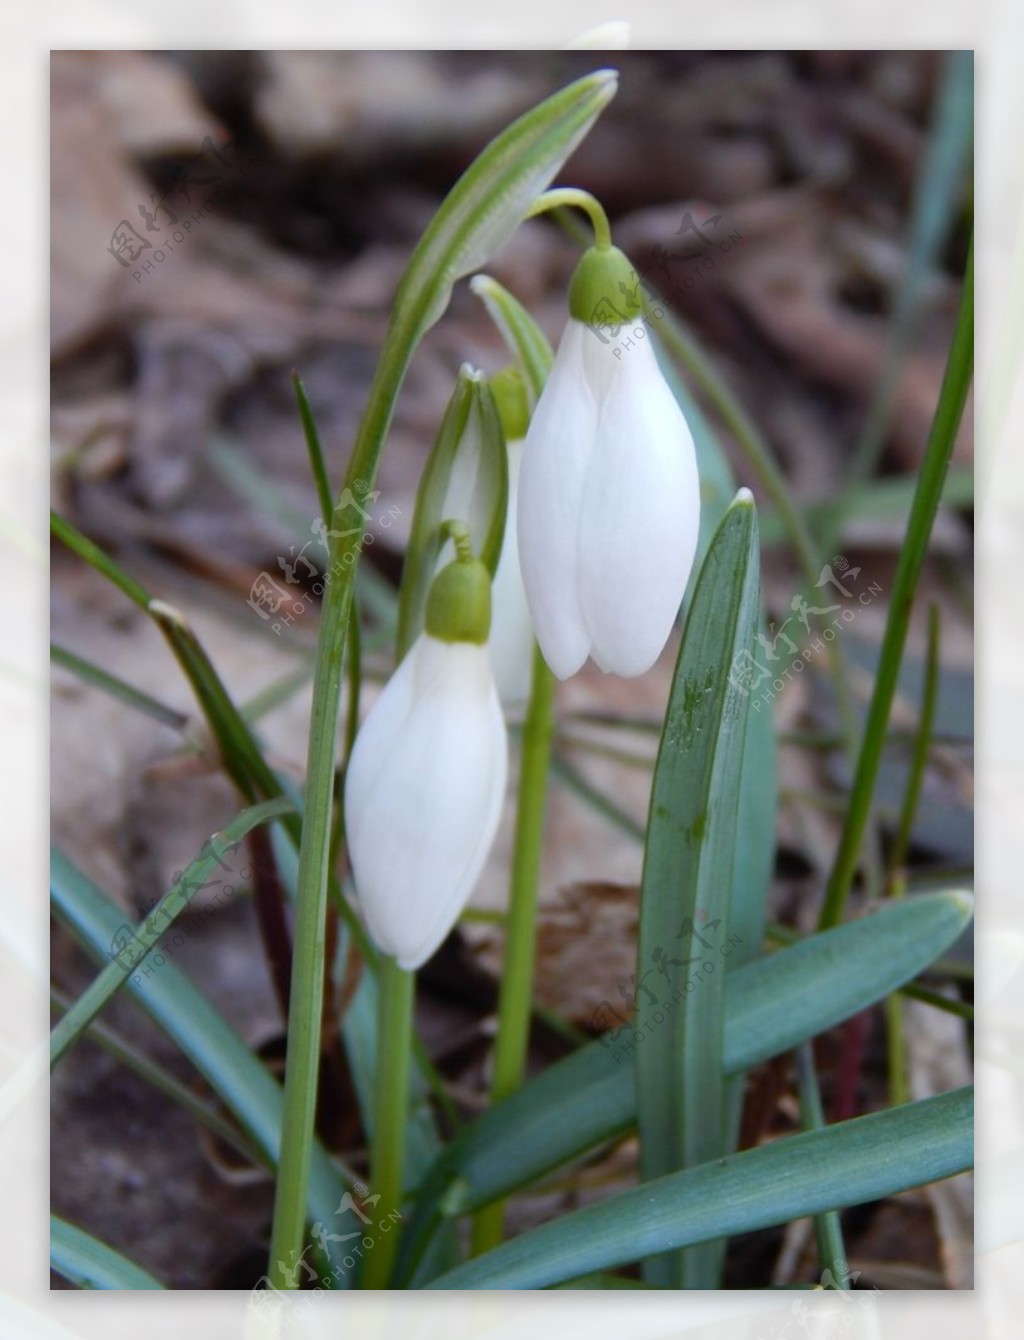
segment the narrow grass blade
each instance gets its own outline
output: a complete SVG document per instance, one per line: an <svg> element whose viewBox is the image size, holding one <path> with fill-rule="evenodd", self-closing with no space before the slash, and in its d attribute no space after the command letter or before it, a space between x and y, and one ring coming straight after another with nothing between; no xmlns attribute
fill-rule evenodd
<svg viewBox="0 0 1024 1340"><path fill-rule="evenodd" d="M209 850L192 862L138 927L120 926L108 949L110 960L107 966L54 1027L50 1040L50 1066L55 1065L131 976L138 971L151 951L189 905L194 894L221 863L225 851L237 849L246 835L260 825L291 811L290 801L280 799L261 804L244 811L204 844Z"/></svg>
<svg viewBox="0 0 1024 1340"><path fill-rule="evenodd" d="M733 1234L751 1232L805 1216L872 1201L969 1170L973 1161L973 1088L967 1088L773 1142L686 1171L670 1174L541 1226L430 1282L431 1289L534 1289Z"/></svg>
<svg viewBox="0 0 1024 1340"><path fill-rule="evenodd" d="M730 909L748 695L737 672L751 652L760 596L756 514L750 493L744 491L727 511L708 549L689 608L654 774L642 877L635 1004L660 1002L650 1040L635 1054L641 1173L645 1180L717 1158L726 1151L726 1100L722 1056L726 956L735 947L730 932ZM714 1288L716 1253L712 1243L682 1256L647 1261L644 1278L661 1287Z"/></svg>
<svg viewBox="0 0 1024 1340"><path fill-rule="evenodd" d="M906 878L904 867L927 767L934 729L940 674L940 628L938 607L933 603L929 611L928 636L918 724L914 740L909 771L898 824L888 860L887 894L900 897L905 890ZM911 1095L909 1091L903 1018L903 1000L895 994L886 1001L887 1058L890 1100L895 1105L908 1101Z"/></svg>
<svg viewBox="0 0 1024 1340"><path fill-rule="evenodd" d="M283 1094L279 1085L212 1005L173 963L167 962L138 983L130 980L124 988L174 1041L220 1097L270 1167L278 1162ZM51 865L51 901L54 912L95 960L106 961L112 940L122 926L124 913L60 852L53 850ZM308 1210L311 1219L330 1225L346 1188L333 1163L316 1142L313 1149ZM336 1280L344 1287L352 1271L344 1266L344 1254L329 1243Z"/></svg>
<svg viewBox="0 0 1024 1340"><path fill-rule="evenodd" d="M759 959L727 974L722 1062L725 1074L734 1075L848 1019L916 976L950 948L972 918L973 900L968 893L957 891L916 896L884 904L878 911ZM545 1070L509 1099L467 1125L447 1149L421 1190L421 1203L409 1232L405 1261L411 1263L442 1214L460 1215L516 1190L604 1142L626 1133L635 1124L637 1108L632 1058L650 1039L641 1013L633 1026L605 1036Z"/></svg>
<svg viewBox="0 0 1024 1340"><path fill-rule="evenodd" d="M50 643L50 656L52 661L68 670L85 683L97 688L130 707L173 729L180 730L189 722L187 715L171 708L102 668L55 643Z"/></svg>
<svg viewBox="0 0 1024 1340"><path fill-rule="evenodd" d="M889 890L893 890L896 882L902 878L901 873L910 846L911 836L924 782L933 736L940 681L940 623L938 607L933 603L929 610L928 633L917 729L915 733L910 766L899 820L889 857Z"/></svg>
<svg viewBox="0 0 1024 1340"><path fill-rule="evenodd" d="M862 841L869 821L873 796L885 743L892 702L899 675L916 587L926 556L930 536L972 376L974 339L973 298L973 246L967 266L960 310L940 394L895 575L884 636L871 699L839 847L829 879L820 920L822 929L839 923L858 863Z"/></svg>
<svg viewBox="0 0 1024 1340"><path fill-rule="evenodd" d="M329 479L318 430L304 383L297 372L293 372L292 377L293 390L296 396L311 468L322 517L327 518L333 509L332 493L330 488Z"/></svg>
<svg viewBox="0 0 1024 1340"><path fill-rule="evenodd" d="M117 1251L96 1238L55 1215L50 1216L50 1267L70 1282L84 1289L135 1290L164 1288L153 1276Z"/></svg>

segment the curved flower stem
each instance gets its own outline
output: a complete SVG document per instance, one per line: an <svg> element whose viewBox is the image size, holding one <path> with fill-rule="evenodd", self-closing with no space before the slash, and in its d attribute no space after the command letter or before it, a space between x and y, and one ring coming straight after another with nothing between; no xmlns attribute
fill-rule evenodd
<svg viewBox="0 0 1024 1340"><path fill-rule="evenodd" d="M524 723L504 963L498 1006L498 1024L490 1098L494 1104L519 1088L524 1078L530 1031L539 877L542 851L547 781L552 750L554 678L539 649L535 646L530 698ZM481 1210L474 1219L472 1241L474 1255L499 1245L503 1238L504 1201L497 1201Z"/></svg>
<svg viewBox="0 0 1024 1340"><path fill-rule="evenodd" d="M380 1219L401 1208L413 1025L415 974L402 969L392 957L381 955L378 983L379 999L377 1050L378 1062L375 1069L370 1167L370 1184L372 1192L380 1195ZM398 1244L398 1233L392 1231L377 1235L368 1257L362 1284L367 1290L388 1288Z"/></svg>
<svg viewBox="0 0 1024 1340"><path fill-rule="evenodd" d="M611 246L611 231L606 212L598 200L592 194L577 188L557 188L545 192L538 196L526 215L527 218L564 207L573 206L586 212L594 232L594 245L601 250L605 250Z"/></svg>

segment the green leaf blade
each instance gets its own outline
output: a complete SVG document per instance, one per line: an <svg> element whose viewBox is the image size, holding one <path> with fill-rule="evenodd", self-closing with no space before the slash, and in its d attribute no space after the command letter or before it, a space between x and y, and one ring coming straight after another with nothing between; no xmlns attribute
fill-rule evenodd
<svg viewBox="0 0 1024 1340"><path fill-rule="evenodd" d="M135 1290L146 1289L160 1289L164 1287L153 1276L117 1251L89 1234L55 1215L50 1216L50 1267L65 1279L83 1289Z"/></svg>
<svg viewBox="0 0 1024 1340"><path fill-rule="evenodd" d="M773 1142L686 1171L670 1174L524 1233L520 1237L432 1281L428 1287L440 1289L518 1289L541 1288L661 1253L882 1198L964 1172L973 1163L973 1088L967 1088Z"/></svg>
<svg viewBox="0 0 1024 1340"><path fill-rule="evenodd" d="M664 975L669 985L648 1040L635 1054L642 1175L646 1180L721 1156L727 1149L725 1082L722 1063L725 971L736 937L730 937L730 909L736 824L739 812L748 697L732 673L738 656L750 650L759 610L759 571L756 514L751 496L745 492L729 507L711 543L694 590L679 655L655 769L642 879L636 979L638 1008L646 1012L639 991L651 992L644 979ZM648 1262L646 1279L663 1287L713 1287L717 1263L713 1247L683 1257Z"/></svg>

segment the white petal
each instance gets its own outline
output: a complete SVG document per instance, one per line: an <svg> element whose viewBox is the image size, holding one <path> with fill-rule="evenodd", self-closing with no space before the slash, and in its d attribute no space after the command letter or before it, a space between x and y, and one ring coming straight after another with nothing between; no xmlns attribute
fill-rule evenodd
<svg viewBox="0 0 1024 1340"><path fill-rule="evenodd" d="M578 598L578 531L586 475L593 446L598 409L584 372L585 340L595 339L587 327L570 319L560 344L549 379L536 407L524 445L518 501L518 539L521 573L537 638L549 667L563 680L580 668L588 654L590 645Z"/></svg>
<svg viewBox="0 0 1024 1340"><path fill-rule="evenodd" d="M375 943L411 970L425 961L444 939L471 893L494 838L503 802L508 747L486 647L442 643L424 635L417 641L378 701L358 736L346 778L346 822L352 866L361 909Z"/></svg>
<svg viewBox="0 0 1024 1340"><path fill-rule="evenodd" d="M643 673L654 663L668 638L686 587L696 548L699 525L699 484L692 436L675 399L661 374L647 340L623 351L620 375L613 381L601 404L594 454L587 480L580 527L580 600L594 658L603 669L629 678Z"/></svg>
<svg viewBox="0 0 1024 1340"><path fill-rule="evenodd" d="M506 707L521 704L529 697L534 641L533 627L520 568L517 528L518 508L518 487L523 445L521 441L508 442L508 507L502 551L492 586L492 617L489 643L499 700Z"/></svg>

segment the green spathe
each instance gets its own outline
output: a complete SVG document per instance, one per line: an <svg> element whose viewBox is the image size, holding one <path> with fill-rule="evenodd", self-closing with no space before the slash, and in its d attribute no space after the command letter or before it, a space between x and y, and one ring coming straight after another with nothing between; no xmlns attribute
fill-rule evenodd
<svg viewBox="0 0 1024 1340"><path fill-rule="evenodd" d="M569 291L569 307L571 318L584 323L606 323L609 309L631 320L639 316L642 309L638 278L634 266L619 248L612 246L602 248L594 246L588 249L582 257L571 279Z"/></svg>

